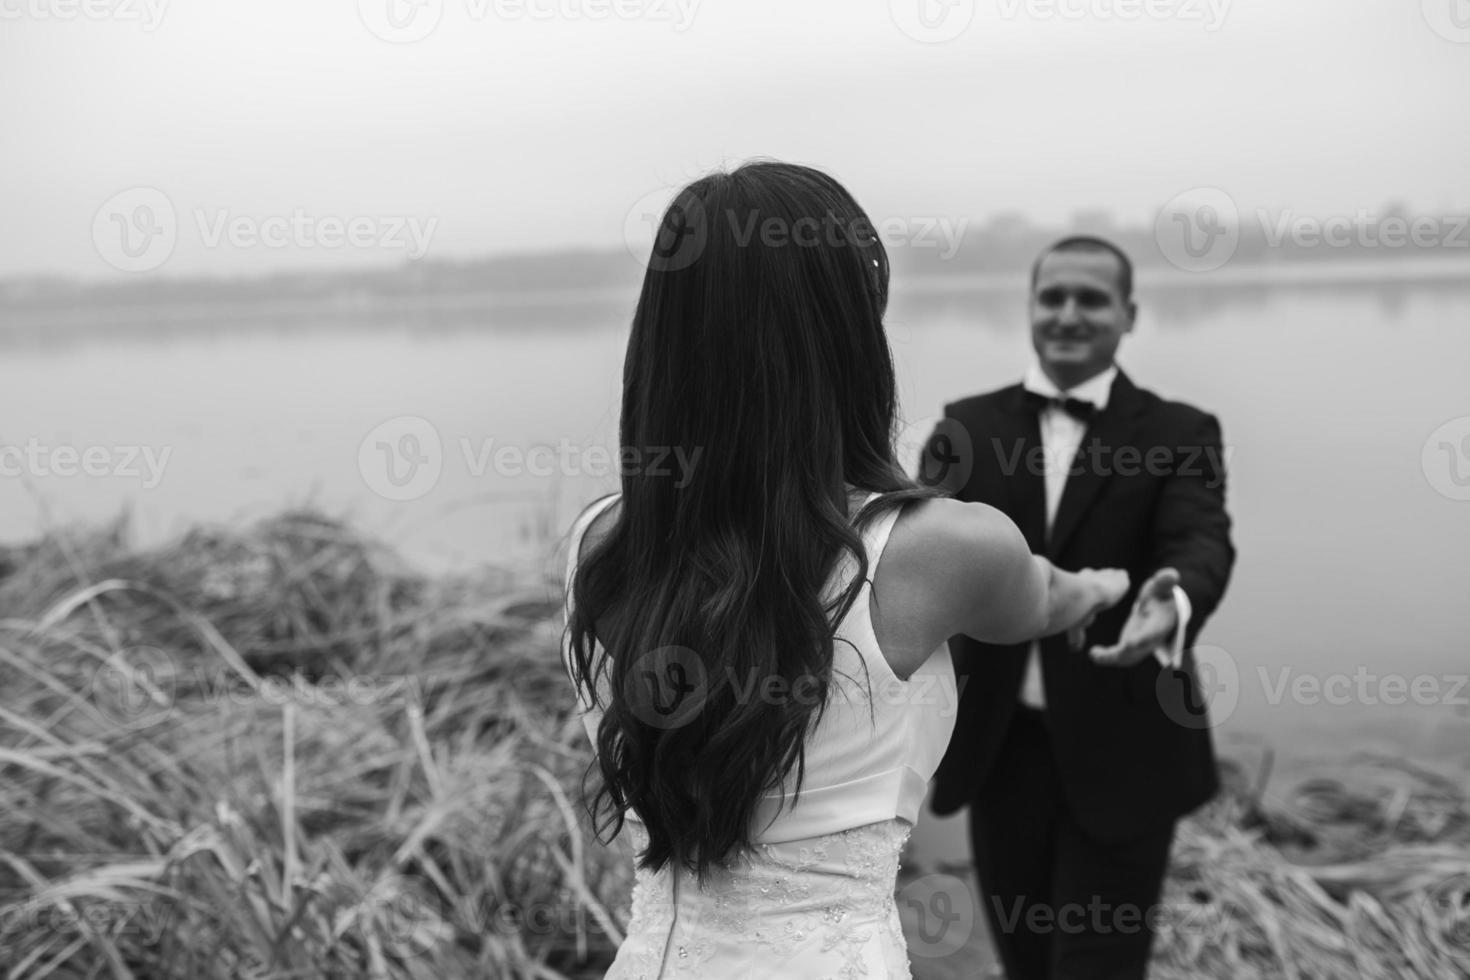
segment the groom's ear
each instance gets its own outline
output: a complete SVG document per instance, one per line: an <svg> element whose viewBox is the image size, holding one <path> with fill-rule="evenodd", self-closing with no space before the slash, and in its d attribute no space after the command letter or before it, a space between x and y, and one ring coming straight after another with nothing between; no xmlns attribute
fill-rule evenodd
<svg viewBox="0 0 1470 980"><path fill-rule="evenodd" d="M1130 297L1125 303L1125 308L1127 315L1127 325L1123 333L1131 333L1135 325L1138 307L1136 301Z"/></svg>

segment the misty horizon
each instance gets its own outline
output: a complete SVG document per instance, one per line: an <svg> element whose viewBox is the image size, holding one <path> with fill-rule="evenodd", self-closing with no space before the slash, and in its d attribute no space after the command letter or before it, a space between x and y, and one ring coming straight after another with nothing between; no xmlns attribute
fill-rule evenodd
<svg viewBox="0 0 1470 980"><path fill-rule="evenodd" d="M945 9L970 15L941 36L904 21L902 3L756 0L647 4L643 19L520 18L487 3L430 3L422 34L394 35L371 0L321 8L266 0L224 11L157 2L130 19L46 18L34 3L6 18L0 41L0 78L25 95L0 106L10 178L0 188L9 234L0 237L0 279L124 279L133 274L100 255L95 239L136 214L138 193L164 195L180 219L167 264L148 276L219 276L396 265L415 241L390 227L396 219L420 221L429 254L449 261L617 247L639 203L708 171L758 157L806 163L834 173L872 216L984 222L1009 211L1053 227L1095 210L1124 226L1147 224L1179 193L1218 188L1248 217L1258 209L1330 220L1398 202L1414 217L1470 211L1470 134L1444 113L1444 95L1470 85L1470 64L1460 32L1413 4L1393 8L1366 0L1320 7L1247 0L1152 4L1157 16L1127 18L1100 8L1082 24L1072 2L957 0ZM359 246L321 247L316 238L269 247L257 235L233 245L221 227L238 219L257 229L298 212L344 224L371 222Z"/></svg>

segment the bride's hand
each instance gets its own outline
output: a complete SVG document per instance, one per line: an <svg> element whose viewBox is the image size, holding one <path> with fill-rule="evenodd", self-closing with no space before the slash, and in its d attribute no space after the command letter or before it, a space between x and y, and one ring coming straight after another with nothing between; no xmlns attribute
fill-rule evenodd
<svg viewBox="0 0 1470 980"><path fill-rule="evenodd" d="M1076 573L1092 593L1092 600L1089 604L1086 615L1078 622L1072 625L1067 632L1070 650L1079 651L1085 643L1085 633L1098 614L1118 603L1128 592L1130 580L1127 572L1121 569L1097 569L1085 568Z"/></svg>

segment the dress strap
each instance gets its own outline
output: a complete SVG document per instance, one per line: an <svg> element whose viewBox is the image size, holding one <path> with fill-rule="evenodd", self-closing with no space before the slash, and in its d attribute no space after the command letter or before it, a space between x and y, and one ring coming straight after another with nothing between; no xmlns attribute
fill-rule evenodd
<svg viewBox="0 0 1470 980"><path fill-rule="evenodd" d="M865 601L880 558L901 508L898 508L879 517L862 531L861 538L868 565L867 578L862 585L861 601ZM839 570L829 581L824 598L829 601L848 587L858 575L857 559L853 554L844 552L841 556ZM881 493L872 491L864 500L858 511L869 505Z"/></svg>
<svg viewBox="0 0 1470 980"><path fill-rule="evenodd" d="M904 509L900 506L894 508L877 519L875 523L868 528L865 536L867 541L869 564L869 574L872 575L885 548L898 518ZM874 493L869 496L864 506L880 494Z"/></svg>

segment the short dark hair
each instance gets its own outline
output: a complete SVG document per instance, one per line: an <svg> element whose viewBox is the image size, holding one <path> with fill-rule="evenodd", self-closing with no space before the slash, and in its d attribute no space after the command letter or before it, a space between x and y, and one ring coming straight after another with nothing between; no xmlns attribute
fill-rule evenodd
<svg viewBox="0 0 1470 980"><path fill-rule="evenodd" d="M1034 290L1039 274L1040 265L1048 255L1063 251L1079 251L1106 252L1111 254L1117 259L1119 266L1118 282L1124 301L1131 300L1133 288L1133 267L1130 259L1118 246L1104 239L1095 236L1079 235L1064 238L1054 243L1040 253L1034 261L1031 271L1030 286Z"/></svg>

